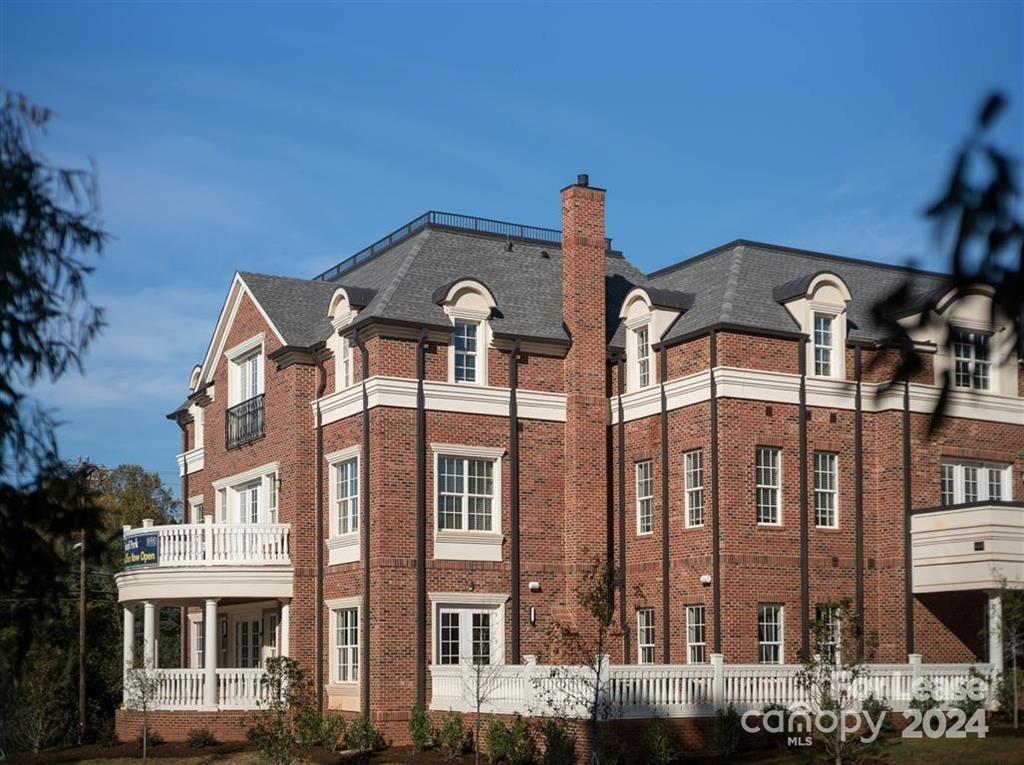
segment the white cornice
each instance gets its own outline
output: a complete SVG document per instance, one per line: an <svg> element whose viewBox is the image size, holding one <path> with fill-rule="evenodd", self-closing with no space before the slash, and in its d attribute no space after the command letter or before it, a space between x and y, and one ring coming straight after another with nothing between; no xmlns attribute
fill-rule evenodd
<svg viewBox="0 0 1024 765"><path fill-rule="evenodd" d="M358 444L325 454L324 458L327 463L331 464L345 461L350 459L359 457L361 452L361 445Z"/></svg>
<svg viewBox="0 0 1024 765"><path fill-rule="evenodd" d="M324 603L327 608L332 609L360 608L362 603L362 595L355 595L353 596L325 599Z"/></svg>
<svg viewBox="0 0 1024 765"><path fill-rule="evenodd" d="M434 604L469 605L480 605L501 606L509 600L509 594L499 593L461 592L431 592L427 595Z"/></svg>
<svg viewBox="0 0 1024 765"><path fill-rule="evenodd" d="M212 483L212 488L215 490L253 481L269 473L277 472L279 469L279 463L275 461L217 480Z"/></svg>
<svg viewBox="0 0 1024 765"><path fill-rule="evenodd" d="M203 470L204 466L204 456L205 452L204 447L201 446L177 455L177 460L179 467L179 475L183 477L186 473L191 474Z"/></svg>
<svg viewBox="0 0 1024 765"><path fill-rule="evenodd" d="M505 455L506 449L503 447L488 447L450 444L442 443L431 443L431 448L434 454L442 454L447 456L451 456L486 459L498 459Z"/></svg>

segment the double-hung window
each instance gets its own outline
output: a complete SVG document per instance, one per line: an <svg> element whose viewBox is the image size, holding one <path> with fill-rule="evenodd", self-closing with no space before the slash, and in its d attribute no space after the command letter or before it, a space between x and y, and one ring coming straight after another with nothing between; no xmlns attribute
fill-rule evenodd
<svg viewBox="0 0 1024 765"><path fill-rule="evenodd" d="M338 343L339 355L338 362L336 368L338 379L336 388L340 390L349 387L353 381L353 352L351 342L346 338L342 337Z"/></svg>
<svg viewBox="0 0 1024 765"><path fill-rule="evenodd" d="M453 338L454 360L454 382L461 382L474 383L478 382L478 369L479 323L460 320L455 320L454 325Z"/></svg>
<svg viewBox="0 0 1024 765"><path fill-rule="evenodd" d="M335 622L335 678L337 682L346 683L358 682L359 676L359 636L358 609L353 607L334 610Z"/></svg>
<svg viewBox="0 0 1024 765"><path fill-rule="evenodd" d="M761 604L758 608L758 659L761 664L782 664L783 626L783 606L776 604Z"/></svg>
<svg viewBox="0 0 1024 765"><path fill-rule="evenodd" d="M1011 499L1010 465L969 461L943 461L940 470L940 488L941 504L945 506L969 503L1006 501Z"/></svg>
<svg viewBox="0 0 1024 765"><path fill-rule="evenodd" d="M635 330L636 353L637 365L637 380L638 388L645 388L650 386L651 382L651 358L649 336L649 329L646 325Z"/></svg>
<svg viewBox="0 0 1024 765"><path fill-rule="evenodd" d="M814 360L814 374L818 376L832 376L833 370L833 362L832 362L834 342L833 324L834 320L832 316L823 314L815 314L813 330Z"/></svg>
<svg viewBox="0 0 1024 765"><path fill-rule="evenodd" d="M637 533L641 535L653 533L653 490L652 463L649 459L641 462L636 463L636 494L637 516Z"/></svg>
<svg viewBox="0 0 1024 765"><path fill-rule="evenodd" d="M438 530L495 531L493 510L495 497L494 460L447 456L439 456L437 463L438 467Z"/></svg>
<svg viewBox="0 0 1024 765"><path fill-rule="evenodd" d="M704 522L704 490L702 450L698 449L685 453L684 461L685 500L686 526L691 527L701 526Z"/></svg>
<svg viewBox="0 0 1024 765"><path fill-rule="evenodd" d="M814 457L814 491L815 525L821 527L834 528L838 527L837 500L837 485L838 481L837 464L837 454L828 452L815 452Z"/></svg>
<svg viewBox="0 0 1024 765"><path fill-rule="evenodd" d="M704 605L691 605L686 607L686 619L687 659L688 663L703 663L707 661L706 644L706 611Z"/></svg>
<svg viewBox="0 0 1024 765"><path fill-rule="evenodd" d="M781 489L780 466L781 454L780 449L773 447L758 447L756 451L756 498L757 522L761 524L779 525L780 521L780 497Z"/></svg>
<svg viewBox="0 0 1024 765"><path fill-rule="evenodd" d="M638 664L650 664L654 662L655 627L654 622L654 610L650 608L637 609L638 660Z"/></svg>
<svg viewBox="0 0 1024 765"><path fill-rule="evenodd" d="M830 662L835 662L838 657L841 631L840 627L839 608L834 604L818 604L816 608L815 620L817 624L816 633L818 648L823 658Z"/></svg>
<svg viewBox="0 0 1024 765"><path fill-rule="evenodd" d="M340 463L334 466L335 494L335 513L337 534L342 535L358 532L359 526L359 489L358 460L353 458Z"/></svg>
<svg viewBox="0 0 1024 765"><path fill-rule="evenodd" d="M990 336L984 333L955 329L952 334L954 357L954 387L980 390L988 390L991 386Z"/></svg>

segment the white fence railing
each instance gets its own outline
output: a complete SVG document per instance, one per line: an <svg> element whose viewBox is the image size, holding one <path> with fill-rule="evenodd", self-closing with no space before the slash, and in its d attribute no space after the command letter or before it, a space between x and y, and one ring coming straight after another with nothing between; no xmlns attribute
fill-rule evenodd
<svg viewBox="0 0 1024 765"><path fill-rule="evenodd" d="M148 526L134 529L126 526L123 531L127 547L136 537L156 536L155 562L148 564L160 567L214 566L221 565L286 565L290 563L289 548L290 524L236 524L214 523L208 516L203 523Z"/></svg>
<svg viewBox="0 0 1024 765"><path fill-rule="evenodd" d="M204 709L205 671L201 669L158 668L147 671L153 682L149 705L151 709L170 710ZM261 669L217 668L216 673L217 709L255 709L267 696L266 670ZM137 692L133 693L133 688L139 688L141 684L134 684L128 678L125 705L136 709L142 705ZM129 671L135 673L143 671L134 669Z"/></svg>
<svg viewBox="0 0 1024 765"><path fill-rule="evenodd" d="M538 665L501 665L477 669L471 665L431 666L431 709L472 712L479 696L481 711L501 714L585 716L596 693L611 717L642 718L657 716L692 717L713 715L715 710L732 705L739 711L759 710L772 703L787 706L808 701L798 679L802 665L726 665L717 654L709 664L677 665L605 665L597 683L593 668ZM973 672L990 679L992 670L989 664L923 664L916 654L905 664L871 664L857 681L863 696L870 692L899 712L907 707L922 679L927 681L939 699L949 699L971 679Z"/></svg>

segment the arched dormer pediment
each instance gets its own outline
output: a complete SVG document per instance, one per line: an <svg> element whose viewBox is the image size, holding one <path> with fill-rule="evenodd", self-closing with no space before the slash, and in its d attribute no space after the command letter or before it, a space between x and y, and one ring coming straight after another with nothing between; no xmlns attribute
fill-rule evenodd
<svg viewBox="0 0 1024 765"><path fill-rule="evenodd" d="M775 288L773 292L774 299L778 302L783 304L802 299L828 305L844 306L852 300L852 295L844 280L832 271L820 271L800 277Z"/></svg>
<svg viewBox="0 0 1024 765"><path fill-rule="evenodd" d="M329 303L328 316L336 330L340 329L349 324L355 317L359 309L367 306L377 292L371 289L347 286L339 286L333 294Z"/></svg>
<svg viewBox="0 0 1024 765"><path fill-rule="evenodd" d="M497 301L491 289L481 280L470 277L464 277L437 288L433 295L434 302L442 306L447 312L453 308L458 310L475 312L481 314L481 318L488 318L493 310L497 308Z"/></svg>
<svg viewBox="0 0 1024 765"><path fill-rule="evenodd" d="M195 365L189 376L188 385L188 390L190 394L194 393L199 386L201 378L202 369L201 365Z"/></svg>

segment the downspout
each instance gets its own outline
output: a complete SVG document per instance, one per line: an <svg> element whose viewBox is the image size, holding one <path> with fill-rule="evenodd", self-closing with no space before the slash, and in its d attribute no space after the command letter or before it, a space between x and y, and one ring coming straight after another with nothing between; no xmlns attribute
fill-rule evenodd
<svg viewBox="0 0 1024 765"><path fill-rule="evenodd" d="M325 392L327 383L327 374L323 358L317 356L317 367L319 374L319 382L316 394L315 419L315 564L316 573L315 584L314 623L315 645L315 677L317 708L322 715L324 703L324 637L323 633L324 589L324 571L323 552L325 542L323 524L323 473L324 447L322 413L320 401Z"/></svg>
<svg viewBox="0 0 1024 765"><path fill-rule="evenodd" d="M518 380L518 360L520 349L520 340L514 340L509 358L509 385L510 389L509 410L510 514L510 552L511 556L510 585L512 615L511 620L511 664L521 664L520 621L521 616L520 525L520 512L518 406L517 398Z"/></svg>
<svg viewBox="0 0 1024 765"><path fill-rule="evenodd" d="M631 654L630 624L627 615L626 591L627 593L626 558L625 482L625 436L623 395L625 390L625 369L624 356L620 356L618 362L618 470L619 542L620 595L619 600L620 623L623 633L623 663L629 663Z"/></svg>
<svg viewBox="0 0 1024 765"><path fill-rule="evenodd" d="M670 625L671 617L669 591L669 506L668 460L669 456L668 439L668 418L665 382L667 375L667 350L663 345L659 352L660 368L660 391L661 465L662 543L661 547L662 561L662 595L663 643L662 656L664 664L670 664Z"/></svg>
<svg viewBox="0 0 1024 765"><path fill-rule="evenodd" d="M903 531L904 573L904 600L906 639L906 654L914 654L914 624L912 578L910 525L912 502L911 447L910 378L905 375L902 420L903 474L903 504L904 526Z"/></svg>
<svg viewBox="0 0 1024 765"><path fill-rule="evenodd" d="M712 583L714 607L713 611L714 653L722 653L721 602L720 512L719 479L718 397L715 370L717 366L717 332L713 329L709 333L710 356L710 378L709 383L711 432L712 500Z"/></svg>
<svg viewBox="0 0 1024 765"><path fill-rule="evenodd" d="M854 433L855 509L855 610L860 626L857 649L857 659L864 659L864 571L863 566L864 544L863 515L863 433L862 370L861 347L858 343L854 349L855 405Z"/></svg>
<svg viewBox="0 0 1024 765"><path fill-rule="evenodd" d="M368 349L357 331L353 339L361 354L362 423L361 476L364 509L361 530L362 594L362 630L360 638L360 707L362 715L368 719L370 715L370 640L371 630L370 597L371 576L370 563L370 526L371 506L370 467L370 429L367 378L369 374L369 360Z"/></svg>
<svg viewBox="0 0 1024 765"><path fill-rule="evenodd" d="M416 449L416 604L416 704L421 709L425 708L426 690L426 545L426 518L425 399L424 385L425 373L425 349L428 331L421 329L417 345Z"/></svg>
<svg viewBox="0 0 1024 765"><path fill-rule="evenodd" d="M804 657L810 655L809 548L808 470L807 397L806 383L807 373L807 337L802 337L798 343L799 354L798 367L800 377L799 400L799 450L800 468L799 472L800 492L800 534L801 628L801 644Z"/></svg>

